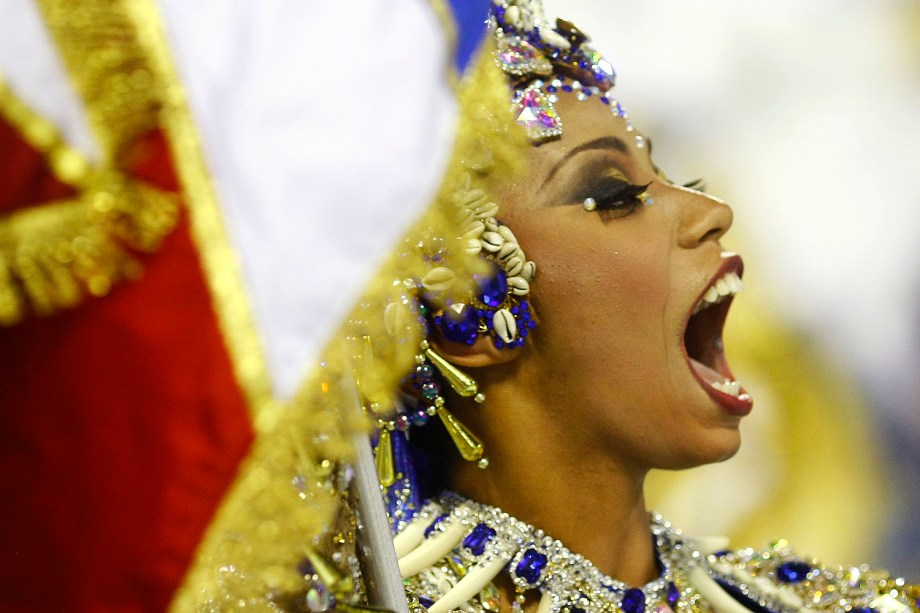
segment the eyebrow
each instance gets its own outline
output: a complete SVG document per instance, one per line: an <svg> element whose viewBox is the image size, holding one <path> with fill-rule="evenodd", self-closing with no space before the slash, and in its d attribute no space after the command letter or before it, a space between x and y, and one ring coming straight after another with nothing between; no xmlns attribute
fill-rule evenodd
<svg viewBox="0 0 920 613"><path fill-rule="evenodd" d="M549 182L561 167L569 160L576 155L585 151L611 149L629 155L629 149L623 140L614 136L605 136L589 141L577 146L565 154L551 169L543 183L543 185Z"/></svg>

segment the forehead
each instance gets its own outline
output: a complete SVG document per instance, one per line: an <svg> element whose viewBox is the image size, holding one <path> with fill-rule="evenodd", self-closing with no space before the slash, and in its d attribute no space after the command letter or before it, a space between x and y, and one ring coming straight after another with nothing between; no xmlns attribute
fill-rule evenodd
<svg viewBox="0 0 920 613"><path fill-rule="evenodd" d="M633 127L628 117L611 112L610 107L599 100L590 98L582 100L575 93L559 92L555 105L564 125L564 130L560 138L537 143L533 146L529 155L532 171L546 173L561 160L583 146L594 141L602 142L604 148L625 156L634 156L648 146L645 137Z"/></svg>

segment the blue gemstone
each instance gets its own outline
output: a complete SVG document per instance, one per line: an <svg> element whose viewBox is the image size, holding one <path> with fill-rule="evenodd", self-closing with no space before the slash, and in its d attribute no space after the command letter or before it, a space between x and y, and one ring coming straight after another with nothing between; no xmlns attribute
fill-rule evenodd
<svg viewBox="0 0 920 613"><path fill-rule="evenodd" d="M434 605L434 601L424 596L418 595L417 597L420 604L425 607L429 608Z"/></svg>
<svg viewBox="0 0 920 613"><path fill-rule="evenodd" d="M601 96L599 99L601 102L607 105L611 104L610 103L609 99L605 96Z"/></svg>
<svg viewBox="0 0 920 613"><path fill-rule="evenodd" d="M807 563L798 561L786 562L777 567L776 572L777 579L785 583L798 583L806 579L807 574L813 569Z"/></svg>
<svg viewBox="0 0 920 613"><path fill-rule="evenodd" d="M515 568L515 574L530 584L535 584L539 578L542 571L545 567L547 563L547 556L533 549L528 549L523 555L520 561Z"/></svg>
<svg viewBox="0 0 920 613"><path fill-rule="evenodd" d="M558 89L556 86L548 85L550 86L546 86L545 90L549 93L554 93L558 91Z"/></svg>
<svg viewBox="0 0 920 613"><path fill-rule="evenodd" d="M426 538L430 536L432 532L436 529L439 524L449 517L449 514L442 514L435 519L425 530L424 535Z"/></svg>
<svg viewBox="0 0 920 613"><path fill-rule="evenodd" d="M411 415L410 420L414 426L423 426L428 423L429 417L424 410L420 410L415 413Z"/></svg>
<svg viewBox="0 0 920 613"><path fill-rule="evenodd" d="M484 523L479 523L462 542L463 546L477 556L483 554L486 546L496 534L495 530Z"/></svg>
<svg viewBox="0 0 920 613"><path fill-rule="evenodd" d="M446 339L456 342L470 345L474 343L478 333L478 326L479 322L476 309L466 305L453 305L445 310L439 322L439 326Z"/></svg>
<svg viewBox="0 0 920 613"><path fill-rule="evenodd" d="M630 588L624 593L621 606L624 613L641 613L645 607L645 595L640 589L634 588Z"/></svg>
<svg viewBox="0 0 920 613"><path fill-rule="evenodd" d="M479 298L482 303L490 307L498 307L505 301L508 291L507 279L505 273L496 268L493 275L483 276L477 275L476 278L479 288Z"/></svg>
<svg viewBox="0 0 920 613"><path fill-rule="evenodd" d="M568 92L572 92L572 90L573 90L571 85L566 84L562 86L563 91Z"/></svg>
<svg viewBox="0 0 920 613"><path fill-rule="evenodd" d="M668 583L667 595L667 599L668 603L672 609L675 609L680 597L680 593L678 589L674 583L672 582Z"/></svg>
<svg viewBox="0 0 920 613"><path fill-rule="evenodd" d="M851 613L876 613L876 610L872 608L868 607L855 607L851 609Z"/></svg>

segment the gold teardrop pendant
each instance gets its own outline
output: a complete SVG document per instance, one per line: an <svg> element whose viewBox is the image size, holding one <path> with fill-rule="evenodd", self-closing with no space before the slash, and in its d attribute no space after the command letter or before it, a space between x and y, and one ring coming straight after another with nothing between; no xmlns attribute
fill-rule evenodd
<svg viewBox="0 0 920 613"><path fill-rule="evenodd" d="M376 452L375 461L376 468L381 485L387 488L394 483L396 479L392 447L391 435L388 429L384 426L380 431L379 439Z"/></svg>
<svg viewBox="0 0 920 613"><path fill-rule="evenodd" d="M453 415L443 407L437 408L437 413L454 443L458 449L462 457L468 461L476 461L483 457L484 447L481 441Z"/></svg>
<svg viewBox="0 0 920 613"><path fill-rule="evenodd" d="M470 397L475 395L478 391L478 386L474 379L460 370L438 353L426 343L423 347L425 356L434 365L456 393L463 397Z"/></svg>

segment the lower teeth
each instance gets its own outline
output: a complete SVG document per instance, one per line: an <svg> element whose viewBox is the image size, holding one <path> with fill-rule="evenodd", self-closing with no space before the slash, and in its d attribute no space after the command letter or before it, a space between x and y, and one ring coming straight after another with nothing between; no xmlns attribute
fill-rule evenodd
<svg viewBox="0 0 920 613"><path fill-rule="evenodd" d="M737 398L741 392L741 385L736 381L725 380L724 382L716 382L711 384L712 387L724 393L728 394Z"/></svg>

